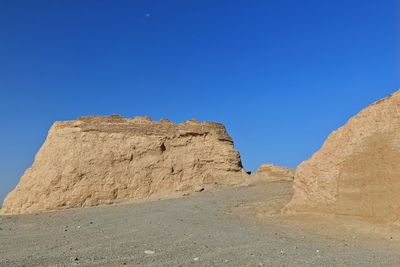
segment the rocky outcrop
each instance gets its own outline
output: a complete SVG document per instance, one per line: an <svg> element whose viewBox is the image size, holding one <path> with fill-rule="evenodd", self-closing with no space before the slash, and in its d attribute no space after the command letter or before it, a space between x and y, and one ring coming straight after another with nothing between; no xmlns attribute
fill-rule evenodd
<svg viewBox="0 0 400 267"><path fill-rule="evenodd" d="M257 171L257 174L265 176L282 180L286 180L291 181L294 179L295 169L288 168L275 165L276 164L262 164Z"/></svg>
<svg viewBox="0 0 400 267"><path fill-rule="evenodd" d="M295 169L285 168L287 167L281 167L274 164L262 164L257 171L258 172L251 173L242 185L247 186L263 185L268 184L272 182L282 181L286 181L293 182L294 177Z"/></svg>
<svg viewBox="0 0 400 267"><path fill-rule="evenodd" d="M381 220L393 222L399 221L400 217L400 90L392 95L373 104L363 110L349 121L346 125L330 134L320 150L309 159L303 162L296 170L294 184L294 195L291 201L284 210L289 213L306 211L308 212L329 213L367 217L376 220Z"/></svg>
<svg viewBox="0 0 400 267"><path fill-rule="evenodd" d="M241 183L244 176L239 153L233 146L233 141L222 124L213 122L200 122L192 120L179 124L172 123L168 120L153 121L147 117L137 117L129 119L114 115L107 117L96 116L82 117L74 121L56 122L51 128L44 144L36 155L33 165L25 173L16 188L7 197L4 202L2 212L6 214L23 213L31 213L43 211L117 203L122 202L174 197L200 190L215 187L219 185L233 185Z"/></svg>

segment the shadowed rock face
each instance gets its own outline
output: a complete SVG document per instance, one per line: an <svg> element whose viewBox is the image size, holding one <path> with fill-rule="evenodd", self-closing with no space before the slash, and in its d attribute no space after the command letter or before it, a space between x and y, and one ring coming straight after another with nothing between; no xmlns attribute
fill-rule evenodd
<svg viewBox="0 0 400 267"><path fill-rule="evenodd" d="M2 212L6 214L21 213L28 213L69 208L102 205L130 201L145 200L178 196L205 188L210 188L219 185L232 185L241 183L244 173L238 151L234 149L232 140L222 124L211 122L202 123L192 120L179 124L175 124L165 119L156 122L147 117L137 117L129 119L114 115L109 117L93 116L79 118L74 121L56 122L51 128L44 144L36 155L33 165L26 171L17 187L5 199Z"/></svg>
<svg viewBox="0 0 400 267"><path fill-rule="evenodd" d="M304 161L296 170L294 184L294 196L290 203L286 206L285 211L289 213L293 212L306 211L347 215L361 216L376 220L399 222L400 216L400 90L392 95L375 103L363 110L349 121L346 125L332 133L319 151L308 160Z"/></svg>

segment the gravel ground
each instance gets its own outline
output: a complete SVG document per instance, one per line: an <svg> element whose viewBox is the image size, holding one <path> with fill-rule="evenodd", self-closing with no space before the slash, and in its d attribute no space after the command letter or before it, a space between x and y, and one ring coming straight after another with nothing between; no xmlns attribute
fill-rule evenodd
<svg viewBox="0 0 400 267"><path fill-rule="evenodd" d="M283 203L289 199L291 194L291 184L287 182L276 182L267 184L245 187L229 188L218 191L204 192L181 198L151 202L70 210L28 215L0 216L0 266L199 266L400 266L400 244L398 240L372 239L359 237L350 232L342 232L337 237L321 234L309 227L303 227L279 216L270 216L257 217L254 207L270 203ZM321 222L315 229L325 227Z"/></svg>

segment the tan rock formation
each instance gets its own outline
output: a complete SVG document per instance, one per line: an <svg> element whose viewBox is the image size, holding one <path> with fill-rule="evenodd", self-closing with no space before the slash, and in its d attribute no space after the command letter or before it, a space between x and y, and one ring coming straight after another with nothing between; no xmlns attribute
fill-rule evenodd
<svg viewBox="0 0 400 267"><path fill-rule="evenodd" d="M262 164L257 171L248 176L246 180L240 185L246 186L250 186L267 184L272 182L281 181L286 181L293 182L294 177L295 169L285 168L287 167L282 167L272 164Z"/></svg>
<svg viewBox="0 0 400 267"><path fill-rule="evenodd" d="M262 164L257 171L257 175L258 174L265 176L282 180L287 180L291 181L294 179L295 169L294 169L283 167L278 166L274 164Z"/></svg>
<svg viewBox="0 0 400 267"><path fill-rule="evenodd" d="M284 210L289 213L303 211L368 217L374 220L380 220L394 222L400 220L400 90L396 93L371 105L349 120L346 125L332 133L325 142L320 150L298 167L295 174L293 198Z"/></svg>
<svg viewBox="0 0 400 267"><path fill-rule="evenodd" d="M36 155L33 165L26 171L17 187L7 197L4 202L2 213L31 213L43 211L117 203L122 202L174 197L205 188L211 188L220 185L233 185L241 183L244 176L239 153L233 146L233 142L223 125L215 122L200 122L192 120L179 124L175 124L165 119L156 122L147 117L137 117L129 119L114 115L109 117L93 116L79 118L74 121L56 122L51 128L44 144Z"/></svg>

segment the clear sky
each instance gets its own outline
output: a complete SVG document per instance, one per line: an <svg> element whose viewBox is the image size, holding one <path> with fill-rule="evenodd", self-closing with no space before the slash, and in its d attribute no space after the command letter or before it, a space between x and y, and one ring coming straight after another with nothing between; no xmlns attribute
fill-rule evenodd
<svg viewBox="0 0 400 267"><path fill-rule="evenodd" d="M178 123L193 118L222 122L227 128L241 154L245 168L254 172L261 163L272 163L292 167L311 156L321 145L329 133L340 126L364 107L399 88L398 7L395 0L338 0L332 1L310 0L219 0L95 0L0 0L0 202L16 184L26 168L30 166L52 123L57 120L72 120L79 116L119 114L128 117L147 115L156 120L167 118Z"/></svg>

